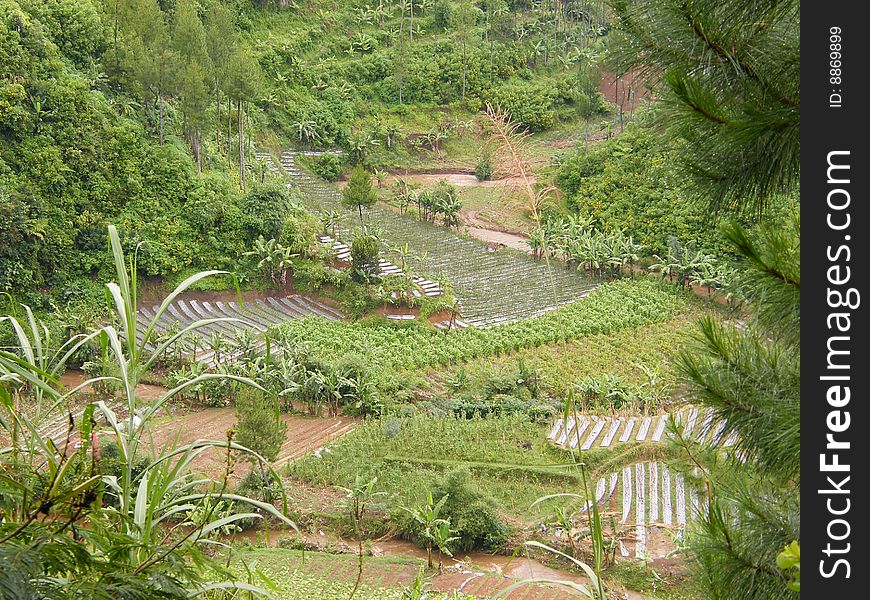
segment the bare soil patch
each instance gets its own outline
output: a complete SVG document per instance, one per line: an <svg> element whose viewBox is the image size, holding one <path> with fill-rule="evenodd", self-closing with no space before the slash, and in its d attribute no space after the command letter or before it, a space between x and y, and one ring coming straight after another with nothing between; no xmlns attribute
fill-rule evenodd
<svg viewBox="0 0 870 600"><path fill-rule="evenodd" d="M642 100L650 96L649 90L645 87L645 79L641 77L639 72L631 71L617 78L615 73L604 71L599 82L599 90L604 96L607 101L620 107L623 112L633 111L636 107L642 104Z"/></svg>
<svg viewBox="0 0 870 600"><path fill-rule="evenodd" d="M358 421L347 416L331 417L310 417L295 415L283 415L282 419L288 424L287 438L280 451L275 465L279 466L318 449L325 445L334 441L357 426ZM154 427L152 433L155 444L159 447L167 443L176 442L181 445L204 439L222 441L226 439L226 432L236 425L235 409L228 408L208 408L198 411L172 417ZM225 468L226 456L216 451L200 455L193 463L194 468L212 476L219 476Z"/></svg>

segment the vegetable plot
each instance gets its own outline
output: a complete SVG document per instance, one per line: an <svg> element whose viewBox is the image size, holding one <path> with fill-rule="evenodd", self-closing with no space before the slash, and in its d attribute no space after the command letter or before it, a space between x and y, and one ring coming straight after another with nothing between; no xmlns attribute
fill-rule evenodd
<svg viewBox="0 0 870 600"><path fill-rule="evenodd" d="M450 331L437 330L419 322L387 323L380 321L348 323L344 322L330 322L320 319L303 319L282 324L277 332L290 342L305 346L314 354L328 361L352 354L366 356L369 363L383 369L414 368L460 362L483 356L499 354L544 344L562 342L592 334L609 332L669 319L686 307L686 301L680 293L655 281L613 281L603 285L584 300L537 317L492 328L472 328Z"/></svg>
<svg viewBox="0 0 870 600"><path fill-rule="evenodd" d="M454 295L461 301L463 319L474 325L493 325L536 316L578 299L595 287L594 282L574 270L554 263L550 266L523 253L506 250L493 251L480 241L432 224L418 221L411 216L398 214L386 208L375 206L367 211L367 222L370 229L377 231L385 246L399 249L407 243L416 256L405 260L410 263L409 272L416 272L435 280L443 273L452 282ZM304 172L295 162L294 153L288 151L281 157L282 165L291 177L292 185L300 190L303 201L309 209L319 213L341 210L341 194L335 187ZM354 220L348 212L343 225L353 226ZM395 253L386 252L399 265L402 259ZM336 226L338 237L348 230L343 226Z"/></svg>

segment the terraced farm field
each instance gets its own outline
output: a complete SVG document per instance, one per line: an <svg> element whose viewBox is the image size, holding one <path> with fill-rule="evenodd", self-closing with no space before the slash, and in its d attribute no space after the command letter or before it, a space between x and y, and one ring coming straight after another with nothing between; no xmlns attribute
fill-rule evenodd
<svg viewBox="0 0 870 600"><path fill-rule="evenodd" d="M706 498L681 474L670 469L666 464L657 462L640 462L597 480L595 494L596 502L603 511L612 514L619 526L628 535L619 543L622 556L629 556L627 545L634 544L635 555L655 558L657 543L649 547L649 540L659 538L668 530L680 531L706 508ZM666 426L671 415L663 415L628 417L582 415L565 421L558 418L549 432L548 439L564 448L577 449L579 440L580 449L607 448L620 443L636 441L659 443L672 437ZM721 440L724 423L714 421L712 412L691 408L674 414L675 422L683 427L683 435L698 442L718 440L725 446L733 446L736 440L733 434Z"/></svg>
<svg viewBox="0 0 870 600"><path fill-rule="evenodd" d="M272 548L239 551L244 560L256 559L267 574L281 589L281 597L302 598L293 594L296 581L301 577L314 578L331 583L326 590L317 590L304 598L325 597L348 597L357 574L357 557L351 554L328 554L306 551L304 561L300 552ZM530 565L521 557L510 562L510 568L503 569L496 565L492 571L475 568L460 560L444 557L446 563L443 572L428 577L429 591L434 594L460 591L464 596L482 599L496 597L512 584L521 579L543 574L577 583L588 583L584 578L547 569L535 561ZM363 597L375 597L390 600L408 597L401 592L412 584L419 571L420 558L384 557L366 557L361 581ZM556 600L577 597L561 587L538 584L530 584L508 593L505 597L512 599L537 600ZM492 561L504 565L509 563L507 557L491 557ZM639 595L629 595L630 600L639 599Z"/></svg>
<svg viewBox="0 0 870 600"><path fill-rule="evenodd" d="M524 253L505 249L494 251L481 241L445 228L418 221L411 216L401 215L384 207L376 206L367 212L367 219L378 231L389 247L399 247L407 243L417 257L408 260L415 272L435 280L441 272L453 283L455 296L460 300L464 321L477 326L495 325L538 315L582 297L594 288L594 283L574 270L552 262L549 269L545 262L536 260ZM340 209L341 194L336 186L318 179L304 171L296 162L296 153L287 151L281 157L281 166L290 178L290 185L298 190L306 206L314 212ZM274 170L278 170L267 155L259 154ZM356 220L348 213L345 224L352 227ZM347 235L349 229L339 230L339 237Z"/></svg>
<svg viewBox="0 0 870 600"><path fill-rule="evenodd" d="M314 317L335 321L344 317L340 312L318 301L303 295L294 295L260 298L242 303L234 301L204 301L179 299L172 303L158 320L156 330L158 335L178 330L201 319L226 318L235 320L209 324L196 329L200 339L219 334L232 341L240 332L261 333L278 324L290 320ZM148 323L154 319L158 306L154 305L149 308L140 307L137 322L137 337L141 341ZM202 341L193 351L197 360L213 366L219 357ZM257 338L253 344L264 347L265 342Z"/></svg>
<svg viewBox="0 0 870 600"><path fill-rule="evenodd" d="M281 417L288 427L286 438L273 465L277 467L282 466L295 459L316 451L323 446L333 442L356 427L360 421L347 417L308 417L285 414ZM153 432L153 438L158 445L177 438L178 444L187 444L199 439L225 440L226 431L235 426L236 422L235 410L230 407L225 408L210 408L170 418L156 425ZM225 457L213 452L198 456L194 463L194 467L212 476L219 476L225 467Z"/></svg>
<svg viewBox="0 0 870 600"><path fill-rule="evenodd" d="M582 415L568 419L566 428L562 419L556 420L547 438L561 446L571 449L577 449L579 438L581 450L588 450L594 447L606 448L617 442L638 441L658 442L669 439L671 435L666 430L670 414L662 414L650 416L608 416ZM700 443L707 441L719 441L725 426L724 422L714 422L712 412L708 410L701 413L696 407L678 412L674 416L676 423L683 426L683 435L691 438ZM732 434L721 444L727 447L733 446L736 441L736 436Z"/></svg>

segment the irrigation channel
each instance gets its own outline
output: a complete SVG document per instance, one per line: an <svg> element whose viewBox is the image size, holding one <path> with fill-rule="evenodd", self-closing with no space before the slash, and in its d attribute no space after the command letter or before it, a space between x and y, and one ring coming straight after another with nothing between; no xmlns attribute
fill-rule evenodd
<svg viewBox="0 0 870 600"><path fill-rule="evenodd" d="M417 274L436 280L441 273L453 284L453 291L460 303L464 321L477 326L490 326L532 317L582 298L595 287L594 282L575 271L552 260L549 265L524 253L508 249L493 250L481 241L447 228L419 221L409 214L402 215L384 207L376 206L365 213L367 224L377 231L387 247L385 254L395 262L399 260L397 251L389 249L408 245L415 256L405 260ZM341 210L341 194L337 187L308 173L297 164L298 152L288 151L281 155L281 167L289 179L289 186L299 191L303 203L316 214L328 210ZM355 213L346 212L346 218L338 229L338 238L349 238L350 231L358 221ZM267 167L274 172L281 172L268 154L258 153L258 159L266 161Z"/></svg>

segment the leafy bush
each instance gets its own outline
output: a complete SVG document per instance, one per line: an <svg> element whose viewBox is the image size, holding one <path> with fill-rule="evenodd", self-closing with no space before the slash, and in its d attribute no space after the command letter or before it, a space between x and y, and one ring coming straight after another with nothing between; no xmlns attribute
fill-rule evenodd
<svg viewBox="0 0 870 600"><path fill-rule="evenodd" d="M333 182L337 179L341 173L342 165L342 161L337 155L330 153L325 153L313 158L310 162L312 171L319 177L327 181Z"/></svg>
<svg viewBox="0 0 870 600"><path fill-rule="evenodd" d="M494 106L507 111L514 122L520 123L532 130L538 131L553 127L556 114L553 101L558 91L551 84L544 82L535 82L511 81L493 89L489 102Z"/></svg>
<svg viewBox="0 0 870 600"><path fill-rule="evenodd" d="M605 373L596 377L586 377L575 385L580 401L585 409L596 411L629 410L645 413L657 411L660 402L669 396L668 385L657 385L655 379L642 384L632 384L615 375Z"/></svg>
<svg viewBox="0 0 870 600"><path fill-rule="evenodd" d="M495 500L478 491L473 484L470 470L466 467L461 467L446 474L433 488L432 495L436 503L447 497L439 515L450 522L452 532L458 539L448 545L452 553L479 549L492 552L499 550L508 538L510 528L498 517L498 508Z"/></svg>
<svg viewBox="0 0 870 600"><path fill-rule="evenodd" d="M361 281L369 281L377 278L380 271L378 261L380 249L380 244L375 236L369 236L366 235L355 238L352 242L351 247L351 260L353 268L353 273L356 278Z"/></svg>
<svg viewBox="0 0 870 600"><path fill-rule="evenodd" d="M285 217L289 210L293 201L289 191L284 186L276 184L263 184L255 187L240 199L238 205L245 218L245 223L251 240L261 236L267 239L276 239L280 236Z"/></svg>
<svg viewBox="0 0 870 600"><path fill-rule="evenodd" d="M507 394L497 394L489 398L482 398L464 394L453 400L450 407L452 414L457 417L468 419L495 416L526 415L531 407L529 401Z"/></svg>
<svg viewBox="0 0 870 600"><path fill-rule="evenodd" d="M484 155L478 158L475 168L475 175L479 182L486 181L492 178L494 170L491 157L487 155Z"/></svg>
<svg viewBox="0 0 870 600"><path fill-rule="evenodd" d="M576 154L563 162L557 173L557 184L566 195L568 207L577 214L594 218L596 226L607 232L619 230L650 249L651 253L662 255L667 249L667 240L671 235L683 240L697 240L701 249L710 252L720 252L724 245L716 227L705 208L691 202L683 190L682 176L675 170L673 150L655 132L638 127L628 129L618 137L591 147L589 151L578 150Z"/></svg>

